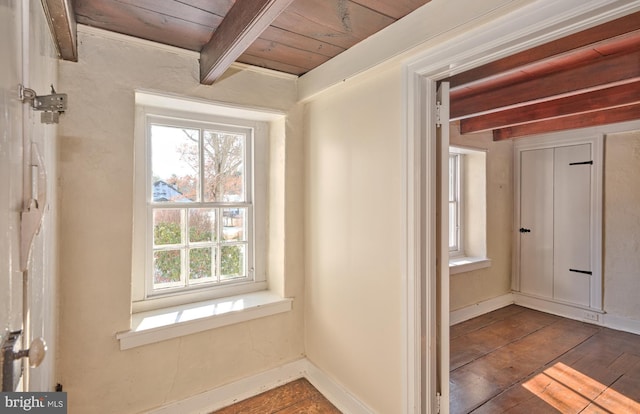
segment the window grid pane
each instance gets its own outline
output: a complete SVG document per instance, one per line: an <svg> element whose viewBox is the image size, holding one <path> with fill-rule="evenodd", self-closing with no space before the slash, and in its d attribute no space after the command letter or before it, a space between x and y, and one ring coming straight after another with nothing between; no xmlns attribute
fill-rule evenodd
<svg viewBox="0 0 640 414"><path fill-rule="evenodd" d="M247 134L243 133L196 127L187 127L149 123L151 196L148 210L152 219L151 294L200 286L213 286L242 281L250 279L249 252L250 204L247 199L247 159Z"/></svg>
<svg viewBox="0 0 640 414"><path fill-rule="evenodd" d="M180 287L184 286L183 257L183 249L155 250L153 259L154 263L154 287L164 288L173 287Z"/></svg>
<svg viewBox="0 0 640 414"><path fill-rule="evenodd" d="M224 132L205 130L203 134L204 172L204 202L245 202L244 182L245 168L244 162L245 156L245 136L241 134L232 134Z"/></svg>
<svg viewBox="0 0 640 414"><path fill-rule="evenodd" d="M152 208L154 220L154 236L153 259L154 268L153 287L156 290L180 288L206 284L215 284L249 278L247 262L248 241L246 237L246 218L248 214L248 207L236 207L210 208ZM218 217L223 217L222 225L218 225Z"/></svg>
<svg viewBox="0 0 640 414"><path fill-rule="evenodd" d="M152 124L150 128L152 189L152 200L156 202L193 202L198 201L200 168L200 161L199 157L200 149L200 133L198 129L176 127Z"/></svg>

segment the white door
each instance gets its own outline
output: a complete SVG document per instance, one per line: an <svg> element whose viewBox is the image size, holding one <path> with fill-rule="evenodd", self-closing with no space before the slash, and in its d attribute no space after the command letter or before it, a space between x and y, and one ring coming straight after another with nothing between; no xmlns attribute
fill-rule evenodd
<svg viewBox="0 0 640 414"><path fill-rule="evenodd" d="M521 172L520 177L520 204L521 208L519 233L520 243L520 292L528 294L548 298L553 298L553 256L554 240L553 233L554 229L553 210L554 206L553 193L554 166L553 159L553 148L522 151L520 155Z"/></svg>
<svg viewBox="0 0 640 414"><path fill-rule="evenodd" d="M449 170L449 82L441 82L437 88L436 100L439 104L439 126L436 130L438 167L440 178L437 186L439 207L435 210L439 212L439 221L436 225L437 235L439 242L436 269L436 283L435 287L437 308L436 341L437 392L440 396L440 407L436 407L434 411L443 414L449 413L449 372L450 368L449 333L450 326L449 275Z"/></svg>
<svg viewBox="0 0 640 414"><path fill-rule="evenodd" d="M0 235L0 336L3 342L10 332L21 330L23 323L22 311L23 303L23 281L20 266L20 213L22 209L23 191L23 161L22 104L18 99L18 85L22 83L21 34L22 2L11 0L0 0L0 64Z"/></svg>
<svg viewBox="0 0 640 414"><path fill-rule="evenodd" d="M554 264L553 269L554 281L553 286L554 298L561 301L584 306L590 306L590 294L592 273L591 262L591 199L592 153L590 144L583 144L556 148L554 154L554 169L555 173L554 192Z"/></svg>
<svg viewBox="0 0 640 414"><path fill-rule="evenodd" d="M578 144L549 148L525 150L520 152L520 221L518 230L519 244L519 289L521 293L569 304L590 307L593 288L592 283L592 205L594 199L592 195L593 157L591 144Z"/></svg>
<svg viewBox="0 0 640 414"><path fill-rule="evenodd" d="M55 176L56 149L55 144L56 126L40 123L40 113L31 109L29 104L20 102L19 85L32 89L40 95L48 95L51 85L56 83L57 58L40 0L0 0L0 105L0 338L3 342L11 331L23 331L17 348L28 349L33 339L43 337L52 355L55 342L55 309L56 297L55 274L56 269L55 180L43 178ZM54 358L47 357L39 367L24 370L21 390L36 391L51 391L55 383L54 370ZM21 231L22 224L27 223L41 223L32 227L40 231L32 238ZM26 263L27 245L22 240L33 240L30 261ZM29 208L31 215L32 221L26 219L24 213ZM15 366L15 372L20 373L20 366ZM38 203L29 202L36 198Z"/></svg>

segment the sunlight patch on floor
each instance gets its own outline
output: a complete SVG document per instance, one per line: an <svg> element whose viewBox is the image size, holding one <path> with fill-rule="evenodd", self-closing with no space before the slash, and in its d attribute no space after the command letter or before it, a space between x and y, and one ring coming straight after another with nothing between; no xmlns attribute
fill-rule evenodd
<svg viewBox="0 0 640 414"><path fill-rule="evenodd" d="M640 404L624 395L584 374L562 363L557 363L524 383L523 387L562 413L578 413L588 407L587 412L610 413L640 413Z"/></svg>

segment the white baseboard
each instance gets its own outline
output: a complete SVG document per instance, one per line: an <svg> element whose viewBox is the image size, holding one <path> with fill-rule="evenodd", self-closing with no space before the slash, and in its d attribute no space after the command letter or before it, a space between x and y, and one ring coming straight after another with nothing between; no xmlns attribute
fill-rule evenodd
<svg viewBox="0 0 640 414"><path fill-rule="evenodd" d="M631 319L607 313L603 315L603 317L605 326L612 329L628 332L635 334L640 335L640 320Z"/></svg>
<svg viewBox="0 0 640 414"><path fill-rule="evenodd" d="M345 414L371 414L375 413L342 386L333 380L306 358L302 358L279 367L217 388L146 412L148 414L206 414L264 392L300 378L305 378L334 405Z"/></svg>
<svg viewBox="0 0 640 414"><path fill-rule="evenodd" d="M514 293L515 304L548 313L564 317L589 323L635 334L640 334L640 321L619 316L602 311L586 308L582 308L529 296L516 293Z"/></svg>
<svg viewBox="0 0 640 414"><path fill-rule="evenodd" d="M510 293L487 300L450 312L450 326L484 314L496 310L514 303L514 298L513 294Z"/></svg>
<svg viewBox="0 0 640 414"><path fill-rule="evenodd" d="M373 414L374 412L357 398L353 395L343 386L337 383L309 361L305 359L306 363L305 377L311 384L343 413L348 414Z"/></svg>
<svg viewBox="0 0 640 414"><path fill-rule="evenodd" d="M300 359L262 373L254 375L197 395L150 410L146 414L206 414L245 399L249 398L286 383L303 377L306 367L306 359Z"/></svg>

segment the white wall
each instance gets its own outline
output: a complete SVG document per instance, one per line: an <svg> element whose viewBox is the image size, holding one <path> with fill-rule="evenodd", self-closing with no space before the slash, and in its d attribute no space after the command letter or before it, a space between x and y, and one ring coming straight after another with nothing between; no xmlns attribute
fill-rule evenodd
<svg viewBox="0 0 640 414"><path fill-rule="evenodd" d="M372 409L380 413L399 413L402 409L402 373L401 290L402 264L401 117L401 69L395 68L381 73L348 81L307 104L305 110L305 186L306 190L305 243L306 276L305 341L308 358Z"/></svg>
<svg viewBox="0 0 640 414"><path fill-rule="evenodd" d="M608 314L632 321L636 327L640 327L640 166L640 131L608 135L605 140L604 203L604 308Z"/></svg>
<svg viewBox="0 0 640 414"><path fill-rule="evenodd" d="M468 272L461 273L450 276L450 307L452 311L473 305L479 302L510 293L511 285L511 268L513 213L513 145L511 140L494 142L490 132L460 135L459 121L451 124L450 133L450 145L458 145L486 150L486 197L487 201L486 218L487 255L491 262L490 267Z"/></svg>
<svg viewBox="0 0 640 414"><path fill-rule="evenodd" d="M299 189L300 163L300 112L295 103L295 79L247 70L232 70L212 86L200 86L197 55L140 42L108 37L81 27L79 34L79 63L60 62L60 88L69 94L69 108L60 125L60 241L61 297L59 379L69 393L70 413L133 413L194 395L297 359L303 355L302 315L303 299L302 256L300 212L302 206ZM285 151L273 151L285 165L272 170L284 172L287 181L276 190L277 200L270 200L271 206L278 206L287 211L286 221L270 225L280 227L282 264L269 267L286 273L276 288L294 299L294 311L120 352L115 333L130 329L134 110L134 91L137 87L257 107L270 108L288 113L285 136L274 141L288 144Z"/></svg>

